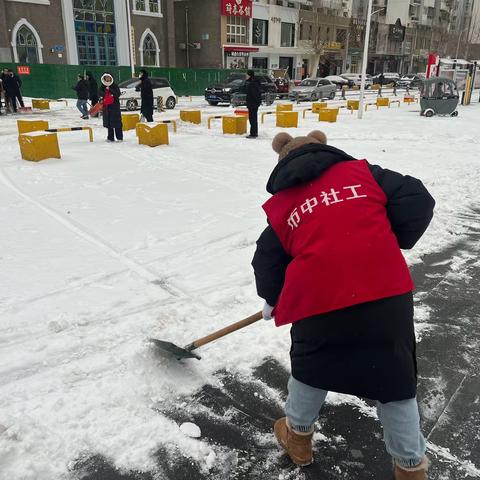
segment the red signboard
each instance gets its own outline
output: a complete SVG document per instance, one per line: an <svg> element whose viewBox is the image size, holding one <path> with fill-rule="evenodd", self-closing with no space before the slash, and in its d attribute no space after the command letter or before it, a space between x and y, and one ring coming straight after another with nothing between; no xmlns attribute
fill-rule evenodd
<svg viewBox="0 0 480 480"><path fill-rule="evenodd" d="M30 75L30 67L28 66L17 66L17 73L20 75Z"/></svg>
<svg viewBox="0 0 480 480"><path fill-rule="evenodd" d="M236 16L252 18L252 0L221 0L221 9L222 15L227 16Z"/></svg>
<svg viewBox="0 0 480 480"><path fill-rule="evenodd" d="M426 77L427 79L436 76L438 76L439 56L439 55L431 53L430 52L428 59L428 64L427 68Z"/></svg>

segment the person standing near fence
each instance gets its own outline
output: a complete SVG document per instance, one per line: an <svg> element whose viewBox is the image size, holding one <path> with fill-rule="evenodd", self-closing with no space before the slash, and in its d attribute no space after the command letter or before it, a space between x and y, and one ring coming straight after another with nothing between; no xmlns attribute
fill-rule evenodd
<svg viewBox="0 0 480 480"><path fill-rule="evenodd" d="M250 133L246 138L258 138L258 109L261 103L261 93L259 81L255 77L253 70L248 70L246 80L246 103L249 113Z"/></svg>
<svg viewBox="0 0 480 480"><path fill-rule="evenodd" d="M86 74L86 79L88 83L89 91L89 99L91 103L91 107L93 107L97 104L99 99L98 92L98 85L96 80L92 74L91 72L87 71ZM98 117L98 113L92 116Z"/></svg>
<svg viewBox="0 0 480 480"><path fill-rule="evenodd" d="M102 75L101 80L102 86L100 90L101 91L103 107L103 126L108 129L107 141L114 142L115 138L119 141L123 141L122 121L120 107L120 90L118 86L114 81L113 76L107 72Z"/></svg>
<svg viewBox="0 0 480 480"><path fill-rule="evenodd" d="M71 88L77 92L77 103L76 105L81 114L82 119L89 119L88 113L88 109L89 87L88 83L80 73L77 77L77 84Z"/></svg>
<svg viewBox="0 0 480 480"><path fill-rule="evenodd" d="M6 93L6 97L11 105L12 108L15 113L17 112L17 99L22 109L24 106L24 104L20 89L22 85L20 78L10 69L4 69L4 72L2 76L3 87L4 87Z"/></svg>
<svg viewBox="0 0 480 480"><path fill-rule="evenodd" d="M146 122L153 122L153 102L154 100L152 83L146 70L142 69L139 76L141 82L139 86L136 87L136 91L141 91L141 113L145 118Z"/></svg>

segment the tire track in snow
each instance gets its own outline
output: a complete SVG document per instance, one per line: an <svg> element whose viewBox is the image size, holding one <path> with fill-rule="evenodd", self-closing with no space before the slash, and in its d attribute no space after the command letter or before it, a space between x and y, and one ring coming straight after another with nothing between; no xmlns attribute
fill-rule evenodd
<svg viewBox="0 0 480 480"><path fill-rule="evenodd" d="M166 280L160 277L148 268L126 256L112 245L83 226L71 219L67 219L61 214L19 189L9 177L4 170L0 167L0 179L4 185L16 194L28 202L36 206L46 214L55 220L71 232L84 239L120 262L129 270L135 273L150 284L154 283L167 293L175 297L179 297L183 295L189 297L189 294L181 290Z"/></svg>

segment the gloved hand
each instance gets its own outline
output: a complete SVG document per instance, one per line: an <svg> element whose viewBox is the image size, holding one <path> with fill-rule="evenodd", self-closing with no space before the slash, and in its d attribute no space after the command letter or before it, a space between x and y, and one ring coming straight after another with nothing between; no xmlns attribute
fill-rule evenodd
<svg viewBox="0 0 480 480"><path fill-rule="evenodd" d="M262 311L264 321L265 320L270 320L274 317L272 317L272 312L274 308L274 307L265 302Z"/></svg>

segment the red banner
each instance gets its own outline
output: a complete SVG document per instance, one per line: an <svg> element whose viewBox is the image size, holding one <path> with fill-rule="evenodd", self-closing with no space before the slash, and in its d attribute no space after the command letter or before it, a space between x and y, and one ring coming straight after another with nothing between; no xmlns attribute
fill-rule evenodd
<svg viewBox="0 0 480 480"><path fill-rule="evenodd" d="M427 79L438 75L439 55L431 53L430 52L428 59L428 64L427 68L426 77Z"/></svg>
<svg viewBox="0 0 480 480"><path fill-rule="evenodd" d="M30 75L30 67L28 66L17 66L17 73L20 75Z"/></svg>
<svg viewBox="0 0 480 480"><path fill-rule="evenodd" d="M223 16L237 16L251 18L252 16L252 0L222 0L221 5L221 12Z"/></svg>

